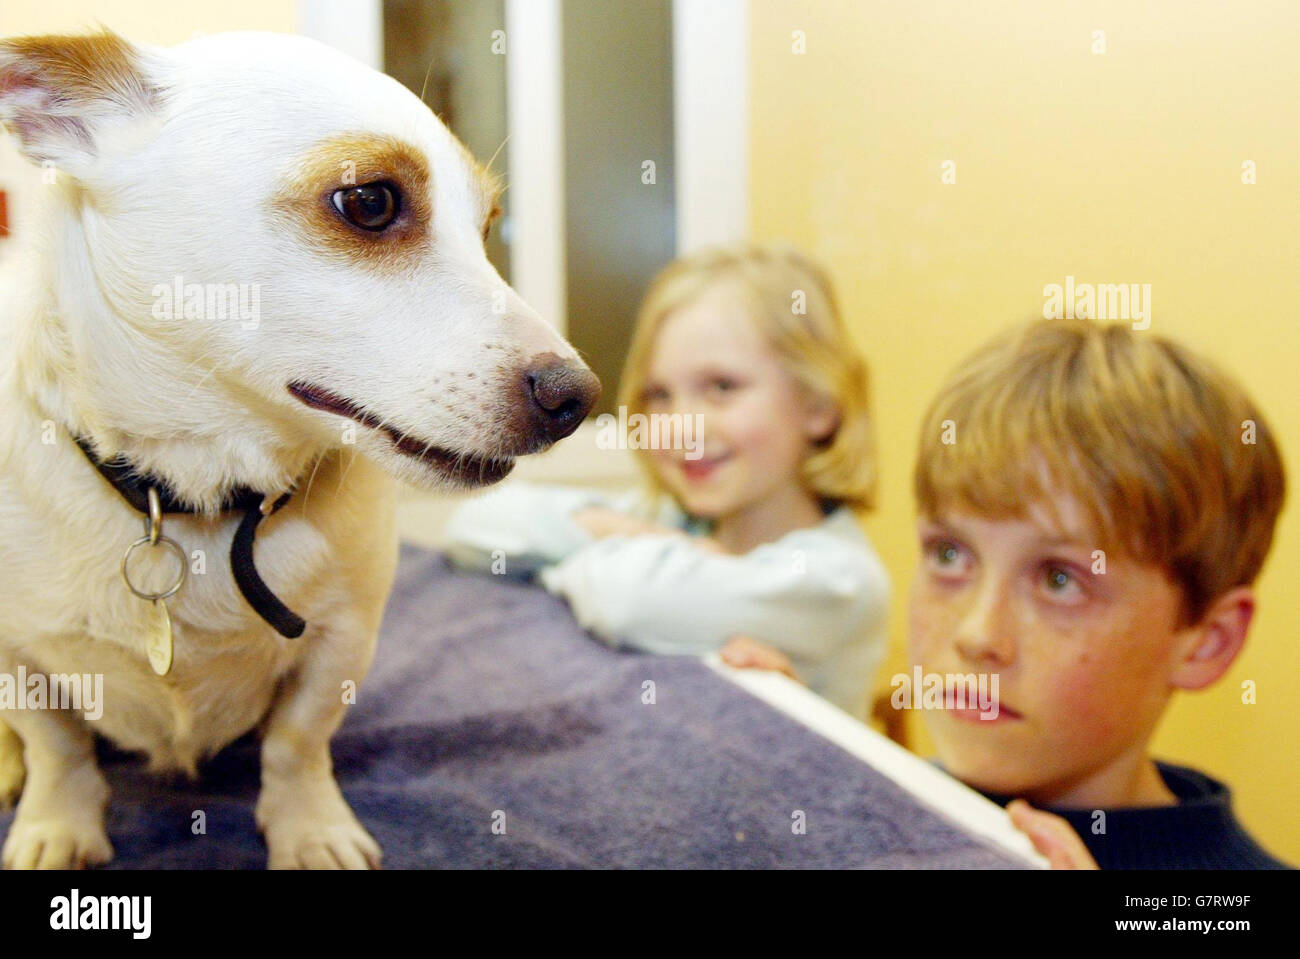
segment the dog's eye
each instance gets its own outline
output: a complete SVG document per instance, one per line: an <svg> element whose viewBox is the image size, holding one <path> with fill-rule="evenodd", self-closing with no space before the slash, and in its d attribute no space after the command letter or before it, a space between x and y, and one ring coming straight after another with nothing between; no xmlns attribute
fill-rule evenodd
<svg viewBox="0 0 1300 959"><path fill-rule="evenodd" d="M365 230L376 232L387 228L396 217L399 207L398 194L394 188L385 183L375 183L337 190L333 195L334 206L349 222Z"/></svg>

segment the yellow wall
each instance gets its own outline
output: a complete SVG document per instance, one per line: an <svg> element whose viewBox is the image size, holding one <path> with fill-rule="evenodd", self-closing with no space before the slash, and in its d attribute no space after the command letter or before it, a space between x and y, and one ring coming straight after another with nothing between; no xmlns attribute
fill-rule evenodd
<svg viewBox="0 0 1300 959"><path fill-rule="evenodd" d="M1177 698L1155 740L1156 755L1200 767L1234 786L1239 816L1273 852L1300 863L1300 761L1297 756L1295 688L1300 675L1295 574L1300 561L1300 391L1296 381L1300 360L1300 155L1295 142L1300 96L1294 68L1300 8L1287 2L1218 4L1091 2L1083 12L1033 0L988 3L753 0L751 18L751 199L755 235L794 241L826 262L873 366L882 455L881 505L867 527L896 581L893 672L902 663L906 602L916 558L910 479L920 415L944 376L963 355L1001 328L1042 314L1044 284L1066 281L1152 283L1152 328L1208 353L1243 380L1280 433L1294 492L1259 587L1259 613L1245 652L1228 676L1211 690ZM1238 690L1246 678L1258 684L1258 705L1241 705ZM1240 182L1244 160L1256 161L1258 185ZM955 160L957 184L941 184L941 165ZM1092 54L1093 30L1105 30L1106 53ZM795 30L805 31L806 54L791 52ZM909 730L923 752L931 747L915 721Z"/></svg>
<svg viewBox="0 0 1300 959"><path fill-rule="evenodd" d="M196 32L211 33L235 30L260 30L295 32L298 27L297 0L221 0L217 2L179 2L175 0L4 0L0 7L0 36L85 31L106 27L135 42L171 45L188 41Z"/></svg>

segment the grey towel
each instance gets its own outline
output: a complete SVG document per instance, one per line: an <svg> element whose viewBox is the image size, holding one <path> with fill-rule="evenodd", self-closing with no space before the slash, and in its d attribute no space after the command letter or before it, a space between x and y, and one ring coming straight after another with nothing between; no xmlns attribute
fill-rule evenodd
<svg viewBox="0 0 1300 959"><path fill-rule="evenodd" d="M405 545L372 671L333 744L336 772L348 802L384 849L386 868L666 867L670 868L885 867L920 868L1017 867L1016 860L922 807L870 767L715 674L696 659L615 652L584 635L562 602L536 587L507 579L452 571L440 554ZM119 868L262 868L267 856L252 816L258 783L257 744L246 736L206 764L198 782L162 782L144 772L140 760L103 746L100 755L114 793L107 825ZM194 835L190 826L197 809L206 815L206 834ZM7 833L11 813L0 816L0 834Z"/></svg>

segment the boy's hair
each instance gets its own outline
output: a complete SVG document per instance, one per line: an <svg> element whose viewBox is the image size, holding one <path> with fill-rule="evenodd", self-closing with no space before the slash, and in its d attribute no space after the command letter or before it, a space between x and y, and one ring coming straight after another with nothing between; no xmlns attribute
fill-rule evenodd
<svg viewBox="0 0 1300 959"><path fill-rule="evenodd" d="M873 422L869 410L867 365L844 327L827 274L793 248L779 244L748 244L708 249L672 262L656 276L644 297L620 382L619 403L627 407L629 415L644 411L644 392L655 341L666 316L719 284L729 283L750 302L750 316L786 370L815 395L831 399L838 412L838 428L801 463L800 477L806 488L820 498L862 509L873 506L876 477ZM644 456L647 478L655 492L665 492Z"/></svg>
<svg viewBox="0 0 1300 959"><path fill-rule="evenodd" d="M932 517L957 506L986 517L1023 516L1033 504L1051 508L1055 496L1070 493L1085 510L1099 543L1165 568L1184 593L1181 626L1199 622L1211 603L1229 589L1254 581L1268 551L1285 492L1284 468L1272 432L1242 388L1208 362L1169 340L1120 325L1101 326L1088 320L1037 321L998 338L977 351L946 382L925 416L913 486L920 511Z"/></svg>

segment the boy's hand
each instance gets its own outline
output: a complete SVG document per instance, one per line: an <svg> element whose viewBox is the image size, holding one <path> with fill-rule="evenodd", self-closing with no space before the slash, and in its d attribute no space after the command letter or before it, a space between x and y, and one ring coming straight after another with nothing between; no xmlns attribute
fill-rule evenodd
<svg viewBox="0 0 1300 959"><path fill-rule="evenodd" d="M1098 865L1081 839L1067 820L1054 814L1033 808L1024 799L1015 799L1006 808L1015 827L1028 835L1037 851L1048 859L1052 869L1099 869Z"/></svg>
<svg viewBox="0 0 1300 959"><path fill-rule="evenodd" d="M799 681L790 661L783 652L750 636L737 635L732 637L722 649L720 655L723 661L734 667L775 670Z"/></svg>

